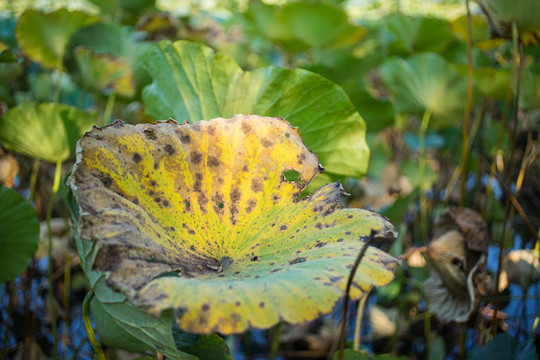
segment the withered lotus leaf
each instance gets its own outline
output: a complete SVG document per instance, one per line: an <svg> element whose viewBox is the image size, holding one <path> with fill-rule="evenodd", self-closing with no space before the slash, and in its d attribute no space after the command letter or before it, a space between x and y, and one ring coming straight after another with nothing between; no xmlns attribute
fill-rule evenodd
<svg viewBox="0 0 540 360"><path fill-rule="evenodd" d="M282 320L292 323L308 321L329 312L342 296L352 264L373 228L378 238L393 239L396 235L395 227L385 218L370 211L340 208L340 201L344 193L339 183L328 184L305 199L299 199L300 194L314 176L322 170L317 158L303 143L297 129L281 118L237 115L231 119L220 118L180 126L174 120L133 126L118 122L103 128L93 128L79 141L76 164L68 182L78 202L80 213L79 236L97 243L93 269L108 272L107 284L127 295L134 305L145 308L150 314L158 315L165 309L175 309L180 328L190 332L201 333L219 332L223 334L240 333L249 328L267 328ZM393 278L394 258L378 249L369 248L355 276L350 296L356 300L372 287L386 284ZM287 181L282 172L292 170L298 173L298 181Z"/></svg>

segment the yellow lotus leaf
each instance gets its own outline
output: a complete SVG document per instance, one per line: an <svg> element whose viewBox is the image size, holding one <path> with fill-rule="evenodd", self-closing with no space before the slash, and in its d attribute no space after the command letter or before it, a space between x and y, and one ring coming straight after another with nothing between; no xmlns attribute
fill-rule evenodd
<svg viewBox="0 0 540 360"><path fill-rule="evenodd" d="M157 316L165 309L174 309L180 328L195 333L240 333L249 328L267 328L282 320L292 323L308 321L330 312L344 293L348 276L355 259L373 228L378 239L394 240L396 230L387 219L373 212L357 209L343 209L339 204L344 193L339 183L328 184L308 197L300 199L299 195L313 177L323 170L316 156L305 147L297 129L281 118L237 115L231 119L220 118L180 126L174 120L133 126L118 122L103 128L93 128L79 141L77 161L69 181L80 210L80 236L97 243L93 269L107 272L109 285L125 294L133 304ZM370 247L358 268L350 295L356 300L374 285L384 285L391 281L396 260L379 249ZM287 181L283 171L296 171L298 181Z"/></svg>

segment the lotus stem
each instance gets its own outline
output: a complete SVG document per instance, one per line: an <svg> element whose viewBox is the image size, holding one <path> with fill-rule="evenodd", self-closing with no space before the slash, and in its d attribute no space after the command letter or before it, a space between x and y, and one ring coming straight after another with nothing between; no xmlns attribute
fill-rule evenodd
<svg viewBox="0 0 540 360"><path fill-rule="evenodd" d="M69 292L71 280L71 265L69 253L68 251L65 251L64 256L64 292L63 296L64 314L64 329L63 344L63 348L64 354L67 350L69 330L68 324L69 322Z"/></svg>
<svg viewBox="0 0 540 360"><path fill-rule="evenodd" d="M518 123L519 102L521 79L521 75L523 64L523 46L519 38L517 26L514 21L512 24L512 33L514 48L514 65L517 69L515 95L515 100L513 118L513 123L511 129L511 144L512 144L509 164L509 168L507 174L507 179L511 181L513 174L513 168L515 151L516 137L516 131ZM514 207L511 206L511 196L507 196L505 207L505 214L502 226L501 238L500 242L498 262L497 272L495 282L495 289L499 289L499 280L501 272L504 246L504 240L506 233L508 223L508 219L513 218L514 211ZM492 330L494 336L497 332L497 315L499 304L498 291L495 291L494 300L494 309Z"/></svg>
<svg viewBox="0 0 540 360"><path fill-rule="evenodd" d="M363 317L363 314L365 306L369 293L368 291L360 300L358 306L356 321L354 337L353 346L353 350L358 351L359 351L360 347L361 339L361 325Z"/></svg>
<svg viewBox="0 0 540 360"><path fill-rule="evenodd" d="M374 238L375 234L374 230L372 230L368 238L365 242L353 265L347 282L344 300L340 335L340 339L339 360L343 360L344 355L346 334L347 324L347 316L349 301L349 294L353 279L356 272L360 263L366 252L371 242Z"/></svg>
<svg viewBox="0 0 540 360"><path fill-rule="evenodd" d="M47 211L47 220L48 240L48 275L49 295L49 299L51 315L51 321L53 341L53 354L54 360L58 358L57 330L56 315L55 300L54 293L53 270L52 245L52 234L51 223L53 203L56 194L59 188L62 165L62 161L58 161L56 164L55 174L51 194L49 200Z"/></svg>
<svg viewBox="0 0 540 360"><path fill-rule="evenodd" d="M279 350L280 340L284 325L284 322L279 322L277 326L276 327L274 335L272 341L268 358L268 360L274 360L276 357L278 350Z"/></svg>
<svg viewBox="0 0 540 360"><path fill-rule="evenodd" d="M105 356L94 333L90 319L90 303L96 294L91 289L84 298L83 305L83 317L84 323L88 338L95 353L95 357L99 360L106 360Z"/></svg>
<svg viewBox="0 0 540 360"><path fill-rule="evenodd" d="M469 4L469 0L464 1L466 5L467 21L467 95L466 102L463 125L462 153L461 160L461 179L460 190L459 207L463 207L466 179L467 181L467 160L469 145L468 139L469 135L469 130L468 132L473 95L473 75L472 52L472 33L471 16Z"/></svg>
<svg viewBox="0 0 540 360"><path fill-rule="evenodd" d="M32 201L34 200L36 192L36 187L39 170L40 160L34 159L33 161L31 174L30 178L30 182L29 186L30 192L29 200Z"/></svg>
<svg viewBox="0 0 540 360"><path fill-rule="evenodd" d="M456 168L451 177L445 189L445 196L443 200L443 206L446 206L450 198L452 192L461 174L463 169L467 165L462 161ZM479 127L481 119L483 118L485 111L485 107L482 107L482 111L478 112L475 117L469 134L467 143L469 148L472 144L474 137L475 137Z"/></svg>
<svg viewBox="0 0 540 360"><path fill-rule="evenodd" d="M55 69L56 70L55 89L53 97L53 102L55 103L59 103L60 96L61 90L61 72L63 56L58 56L58 57Z"/></svg>
<svg viewBox="0 0 540 360"><path fill-rule="evenodd" d="M116 96L116 92L111 92L108 97L106 107L104 112L104 116L103 121L101 125L104 125L110 123L110 120L114 106Z"/></svg>
<svg viewBox="0 0 540 360"><path fill-rule="evenodd" d="M425 138L427 130L432 114L430 109L426 109L423 116L419 132L419 167L420 189L420 210L421 232L423 242L427 241L427 204L426 195L427 189L424 178L425 176L426 159Z"/></svg>
<svg viewBox="0 0 540 360"><path fill-rule="evenodd" d="M538 306L538 309L534 319L532 328L531 333L530 333L533 338L535 333L536 335L536 330L537 330L540 317L540 306ZM537 239L535 243L534 252L534 258L538 259L540 256L540 228L538 231Z"/></svg>

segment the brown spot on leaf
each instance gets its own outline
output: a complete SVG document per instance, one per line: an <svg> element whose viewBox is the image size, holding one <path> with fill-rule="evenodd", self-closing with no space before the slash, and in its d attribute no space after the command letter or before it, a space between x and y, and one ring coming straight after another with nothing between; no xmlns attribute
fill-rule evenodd
<svg viewBox="0 0 540 360"><path fill-rule="evenodd" d="M191 141L190 136L186 134L182 135L181 135L180 139L182 143L184 143L189 144Z"/></svg>
<svg viewBox="0 0 540 360"><path fill-rule="evenodd" d="M206 312L207 311L210 309L210 305L205 303L205 304L202 305L201 309Z"/></svg>
<svg viewBox="0 0 540 360"><path fill-rule="evenodd" d="M141 154L135 153L134 154L132 159L135 163L139 163L142 159L140 155Z"/></svg>
<svg viewBox="0 0 540 360"><path fill-rule="evenodd" d="M219 161L216 157L212 156L209 156L207 160L207 166L211 167L215 167L219 165Z"/></svg>
<svg viewBox="0 0 540 360"><path fill-rule="evenodd" d="M234 188L230 193L230 197L231 201L235 202L235 203L239 201L241 196L241 190L240 192L239 188Z"/></svg>
<svg viewBox="0 0 540 360"><path fill-rule="evenodd" d="M251 212L256 205L257 205L257 201L253 198L250 198L247 203L246 210L247 213L251 213Z"/></svg>
<svg viewBox="0 0 540 360"><path fill-rule="evenodd" d="M273 145L273 143L269 140L267 138L263 138L261 141L261 144L266 148L267 148Z"/></svg>
<svg viewBox="0 0 540 360"><path fill-rule="evenodd" d="M282 225L280 227L281 232L282 231L284 231L288 229L288 225L286 224Z"/></svg>
<svg viewBox="0 0 540 360"><path fill-rule="evenodd" d="M251 182L251 189L255 192L261 192L263 189L263 187L262 183L259 178L253 178Z"/></svg>
<svg viewBox="0 0 540 360"><path fill-rule="evenodd" d="M208 202L208 200L205 194L201 192L198 195L197 199L202 212L206 213L206 208L205 208Z"/></svg>
<svg viewBox="0 0 540 360"><path fill-rule="evenodd" d="M242 122L241 128L244 133L245 134L246 134L250 133L252 129L250 125L248 123L244 122Z"/></svg>
<svg viewBox="0 0 540 360"><path fill-rule="evenodd" d="M164 149L164 150L168 155L172 156L176 151L172 145L168 144L167 144Z"/></svg>
<svg viewBox="0 0 540 360"><path fill-rule="evenodd" d="M200 163L202 160L202 154L194 151L193 150L190 154L190 158L192 163L196 165Z"/></svg>

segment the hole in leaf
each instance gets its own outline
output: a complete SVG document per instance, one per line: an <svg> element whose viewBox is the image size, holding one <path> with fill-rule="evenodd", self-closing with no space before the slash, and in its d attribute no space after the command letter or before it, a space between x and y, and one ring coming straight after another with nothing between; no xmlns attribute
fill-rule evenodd
<svg viewBox="0 0 540 360"><path fill-rule="evenodd" d="M287 133L285 134L286 138L290 138L290 133Z"/></svg>
<svg viewBox="0 0 540 360"><path fill-rule="evenodd" d="M156 276L154 279L166 277L179 277L179 272L177 271L167 271L169 272L164 272Z"/></svg>
<svg viewBox="0 0 540 360"><path fill-rule="evenodd" d="M218 206L221 210L224 206L224 204L222 203L218 203Z"/></svg>
<svg viewBox="0 0 540 360"><path fill-rule="evenodd" d="M154 140L156 136L154 131L152 130L145 129L144 132L147 137L148 138Z"/></svg>
<svg viewBox="0 0 540 360"><path fill-rule="evenodd" d="M297 171L293 169L294 170L286 170L282 172L282 175L285 180L289 182L298 182L303 183L302 179L301 181L300 178L300 173Z"/></svg>

